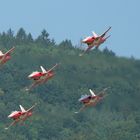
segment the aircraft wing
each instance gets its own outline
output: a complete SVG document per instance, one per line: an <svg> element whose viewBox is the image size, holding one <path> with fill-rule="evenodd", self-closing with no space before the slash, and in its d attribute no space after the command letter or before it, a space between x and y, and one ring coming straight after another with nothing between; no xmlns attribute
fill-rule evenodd
<svg viewBox="0 0 140 140"><path fill-rule="evenodd" d="M85 105L83 106L78 110L80 111L76 111L75 114L77 114L84 110L86 107Z"/></svg>
<svg viewBox="0 0 140 140"><path fill-rule="evenodd" d="M89 47L87 49L83 51L84 52L78 55L81 56L82 56L89 51L92 47L87 46Z"/></svg>
<svg viewBox="0 0 140 140"><path fill-rule="evenodd" d="M28 88L27 86L25 90L28 91L29 91L34 88L38 85L42 83L42 80L38 80L40 81L36 81L32 83Z"/></svg>
<svg viewBox="0 0 140 140"><path fill-rule="evenodd" d="M104 33L99 36L103 38L107 32L112 28L110 26Z"/></svg>
<svg viewBox="0 0 140 140"><path fill-rule="evenodd" d="M5 127L6 130L10 128L10 127L14 125L21 120L19 119L14 120L8 127Z"/></svg>
<svg viewBox="0 0 140 140"><path fill-rule="evenodd" d="M6 56L12 52L15 48L15 47L11 48L10 50L5 53L5 57Z"/></svg>
<svg viewBox="0 0 140 140"><path fill-rule="evenodd" d="M111 87L106 87L108 88L104 88L102 91L104 92L110 88Z"/></svg>
<svg viewBox="0 0 140 140"><path fill-rule="evenodd" d="M58 66L57 62L52 68L47 71L47 73L51 71L56 67Z"/></svg>
<svg viewBox="0 0 140 140"><path fill-rule="evenodd" d="M103 94L104 94L107 89L111 87L106 87L108 88L104 88L103 90L98 93L98 95Z"/></svg>
<svg viewBox="0 0 140 140"><path fill-rule="evenodd" d="M32 110L37 104L36 102L32 107L27 110L26 112L32 111Z"/></svg>

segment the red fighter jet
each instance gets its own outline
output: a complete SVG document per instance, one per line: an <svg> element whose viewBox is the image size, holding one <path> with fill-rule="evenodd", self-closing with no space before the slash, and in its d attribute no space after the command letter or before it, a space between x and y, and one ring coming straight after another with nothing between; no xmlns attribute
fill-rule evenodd
<svg viewBox="0 0 140 140"><path fill-rule="evenodd" d="M78 55L81 56L87 52L94 47L98 48L101 44L105 42L110 36L110 35L106 37L105 36L107 32L112 28L110 26L104 33L98 36L95 32L91 32L93 33L93 36L86 37L86 38L82 40L82 43L84 43L88 45L88 47L82 54Z"/></svg>
<svg viewBox="0 0 140 140"><path fill-rule="evenodd" d="M14 121L7 127L4 129L8 129L12 126L16 124L21 122L22 123L28 118L33 115L32 114L33 108L38 104L34 104L32 107L27 110L25 110L20 104L20 107L21 111L15 111L11 112L11 113L8 117L8 118L12 118Z"/></svg>
<svg viewBox="0 0 140 140"><path fill-rule="evenodd" d="M74 113L78 113L85 109L87 107L92 106L96 106L96 104L106 96L105 91L109 88L106 88L101 91L96 95L95 94L90 88L89 90L91 94L92 95L82 95L80 99L79 98L79 102L82 102L83 103L83 107L81 108L79 108L81 109L77 112Z"/></svg>
<svg viewBox="0 0 140 140"><path fill-rule="evenodd" d="M0 52L0 66L7 62L7 61L11 59L11 51L12 53L15 48L16 47L14 47L12 48L4 54L3 54L1 50Z"/></svg>
<svg viewBox="0 0 140 140"><path fill-rule="evenodd" d="M34 81L32 85L30 86L28 87L30 88L25 89L28 91L40 84L42 84L46 82L54 76L54 74L53 69L59 65L58 64L54 65L51 69L47 70L45 70L41 65L40 67L42 71L43 72L40 72L36 71L31 73L28 77L29 79L33 79Z"/></svg>

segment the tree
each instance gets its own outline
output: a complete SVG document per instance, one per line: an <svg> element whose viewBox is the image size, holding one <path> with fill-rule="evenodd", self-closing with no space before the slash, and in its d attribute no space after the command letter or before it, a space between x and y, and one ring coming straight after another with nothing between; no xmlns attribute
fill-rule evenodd
<svg viewBox="0 0 140 140"><path fill-rule="evenodd" d="M27 36L27 40L30 44L31 43L34 41L32 36L30 32Z"/></svg>
<svg viewBox="0 0 140 140"><path fill-rule="evenodd" d="M17 33L16 36L16 37L17 42L24 43L22 42L26 42L27 38L27 36L25 30L22 28L20 28Z"/></svg>
<svg viewBox="0 0 140 140"><path fill-rule="evenodd" d="M50 39L49 38L49 34L44 28L42 32L41 31L41 36L40 34L36 40L37 43L40 43L46 46L50 45L51 43Z"/></svg>

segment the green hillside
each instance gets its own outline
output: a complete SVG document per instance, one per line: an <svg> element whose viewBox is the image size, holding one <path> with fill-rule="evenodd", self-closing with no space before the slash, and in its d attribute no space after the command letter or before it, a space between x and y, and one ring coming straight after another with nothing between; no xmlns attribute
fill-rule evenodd
<svg viewBox="0 0 140 140"><path fill-rule="evenodd" d="M26 34L25 30L21 27L15 36L11 29L0 34L0 50L3 50L4 52L13 46L17 47L12 54L12 59L6 63L3 67L0 68L0 136L0 140L64 140L139 140L140 138L140 80L140 61L133 58L124 58L115 56L115 53L106 48L102 51L98 50L94 50L83 56L79 57L81 50L72 45L71 41L67 40L63 41L59 44L56 44L54 40L49 38L49 34L44 29L36 39L33 39L31 34ZM27 77L32 71L40 70L40 65L48 69L57 63L61 63L55 70L55 76L45 84L37 87L30 92L26 92L24 89L32 83ZM108 96L95 107L88 108L79 114L73 113L76 111L82 106L78 100L82 94L89 94L88 88L90 88L97 92L106 87L111 87L107 92L109 96ZM20 104L27 108L31 107L35 103L37 103L33 116L26 121L24 125L17 125L12 127L8 130L3 129L13 121L7 118L11 111L15 110L19 110L19 106Z"/></svg>

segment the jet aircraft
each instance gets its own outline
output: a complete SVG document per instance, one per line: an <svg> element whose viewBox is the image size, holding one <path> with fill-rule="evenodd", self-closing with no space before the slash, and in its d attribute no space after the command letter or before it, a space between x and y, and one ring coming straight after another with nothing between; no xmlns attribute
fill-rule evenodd
<svg viewBox="0 0 140 140"><path fill-rule="evenodd" d="M11 53L14 51L15 47L12 48L5 53L4 54L1 50L0 53L0 66L1 66L7 62L7 61L11 59Z"/></svg>
<svg viewBox="0 0 140 140"><path fill-rule="evenodd" d="M110 26L105 32L100 35L98 35L94 32L92 32L93 34L93 36L89 36L82 40L82 43L87 44L87 46L88 46L86 50L83 50L85 51L78 56L82 56L83 55L94 47L98 48L98 47L106 41L110 36L110 35L106 37L105 36L107 33L111 28Z"/></svg>
<svg viewBox="0 0 140 140"><path fill-rule="evenodd" d="M55 69L58 65L59 64L55 64L53 67L48 70L44 69L43 66L40 66L40 67L42 71L41 72L37 71L32 72L28 77L29 79L33 79L33 83L27 88L26 87L26 91L28 91L32 89L37 86L37 85L42 84L46 82L50 79L55 75L53 69L54 71L54 67Z"/></svg>
<svg viewBox="0 0 140 140"><path fill-rule="evenodd" d="M21 110L19 111L12 111L10 115L7 117L13 119L13 122L7 127L4 129L8 129L12 126L16 124L21 122L21 123L25 121L25 120L31 116L32 116L32 114L34 107L38 104L35 103L32 107L26 110L22 107L24 106L19 105Z"/></svg>
<svg viewBox="0 0 140 140"><path fill-rule="evenodd" d="M80 110L77 112L74 113L78 113L85 109L87 107L92 106L96 106L97 103L101 101L104 97L106 97L105 91L109 88L106 88L104 89L97 94L94 93L93 90L89 89L89 90L91 94L92 95L89 95L85 94L87 95L82 95L80 99L79 98L79 103L80 101L83 105L82 109L81 107Z"/></svg>

